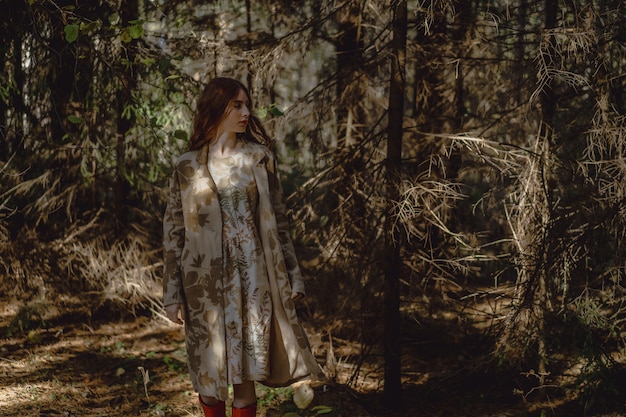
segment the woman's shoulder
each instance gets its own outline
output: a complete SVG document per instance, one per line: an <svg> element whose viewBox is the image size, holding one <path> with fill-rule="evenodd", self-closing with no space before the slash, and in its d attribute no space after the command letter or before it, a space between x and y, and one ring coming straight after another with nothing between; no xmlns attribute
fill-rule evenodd
<svg viewBox="0 0 626 417"><path fill-rule="evenodd" d="M244 141L244 148L248 154L252 156L259 162L262 160L269 160L274 159L273 153L267 146L251 141Z"/></svg>
<svg viewBox="0 0 626 417"><path fill-rule="evenodd" d="M175 162L175 171L183 177L188 178L192 178L197 170L199 163L198 161L199 151L189 151L184 153L177 158Z"/></svg>

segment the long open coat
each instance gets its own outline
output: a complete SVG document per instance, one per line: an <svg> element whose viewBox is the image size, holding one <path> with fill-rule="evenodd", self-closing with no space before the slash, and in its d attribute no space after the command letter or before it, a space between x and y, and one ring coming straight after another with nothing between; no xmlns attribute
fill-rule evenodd
<svg viewBox="0 0 626 417"><path fill-rule="evenodd" d="M164 270L163 285L165 306L182 302L186 307L185 336L191 382L200 394L227 400L228 388L222 277L222 219L216 186L208 170L208 145L201 150L188 152L179 157L171 180L169 198L163 222ZM271 386L284 386L308 376L321 378L321 370L310 350L308 340L298 321L291 297L292 292L304 292L304 285L289 232L283 196L275 159L271 151L265 147L251 142L245 142L246 150L254 155L255 164L253 170L259 196L256 225L262 245L272 294L273 314L270 348L270 365L267 381L258 381Z"/></svg>

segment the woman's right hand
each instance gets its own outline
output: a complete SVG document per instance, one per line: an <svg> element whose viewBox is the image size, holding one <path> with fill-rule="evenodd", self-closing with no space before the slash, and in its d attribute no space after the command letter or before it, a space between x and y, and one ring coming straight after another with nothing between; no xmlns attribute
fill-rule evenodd
<svg viewBox="0 0 626 417"><path fill-rule="evenodd" d="M166 317L171 321L177 324L183 324L185 319L185 313L184 304L172 304L165 307Z"/></svg>

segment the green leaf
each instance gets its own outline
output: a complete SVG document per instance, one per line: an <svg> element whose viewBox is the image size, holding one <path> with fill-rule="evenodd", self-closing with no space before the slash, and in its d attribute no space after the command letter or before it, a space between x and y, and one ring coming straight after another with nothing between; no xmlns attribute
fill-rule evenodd
<svg viewBox="0 0 626 417"><path fill-rule="evenodd" d="M128 32L131 38L134 39L138 39L142 37L144 33L144 30L142 25L140 24L136 24L128 27Z"/></svg>
<svg viewBox="0 0 626 417"><path fill-rule="evenodd" d="M264 119L267 117L268 113L268 109L263 107L258 109L257 114L259 118Z"/></svg>
<svg viewBox="0 0 626 417"><path fill-rule="evenodd" d="M176 130L174 133L174 137L178 139L185 140L189 139L188 138L187 132L183 130Z"/></svg>
<svg viewBox="0 0 626 417"><path fill-rule="evenodd" d="M69 115L68 118L67 118L70 123L75 124L81 124L85 121L82 118L74 115Z"/></svg>
<svg viewBox="0 0 626 417"><path fill-rule="evenodd" d="M277 104L271 104L269 108L269 111L270 115L277 117L278 116L282 116L285 114L275 105Z"/></svg>
<svg viewBox="0 0 626 417"><path fill-rule="evenodd" d="M134 187L136 183L136 176L134 172L130 171L130 172L125 169L122 169L122 174L123 176L128 182L132 187ZM123 350L123 347L120 349Z"/></svg>
<svg viewBox="0 0 626 417"><path fill-rule="evenodd" d="M8 87L0 86L0 98L2 98L2 100L7 101L10 95L9 93L9 89Z"/></svg>
<svg viewBox="0 0 626 417"><path fill-rule="evenodd" d="M132 107L133 106L128 104L126 105L125 105L123 110L122 113L122 118L128 120L130 120L134 112Z"/></svg>
<svg viewBox="0 0 626 417"><path fill-rule="evenodd" d="M164 58L159 61L159 72L164 73L166 69L170 66L171 61L167 58Z"/></svg>
<svg viewBox="0 0 626 417"><path fill-rule="evenodd" d="M148 171L147 178L148 182L153 183L157 181L159 172L157 167L156 164L151 164L149 169Z"/></svg>
<svg viewBox="0 0 626 417"><path fill-rule="evenodd" d="M283 417L300 417L298 413L293 412L289 412L285 414L284 413Z"/></svg>
<svg viewBox="0 0 626 417"><path fill-rule="evenodd" d="M321 405L319 406L315 406L310 410L315 412L315 415L319 415L328 414L332 412L332 407Z"/></svg>
<svg viewBox="0 0 626 417"><path fill-rule="evenodd" d="M120 18L119 14L115 13L109 16L109 21L111 25L116 25L119 23L120 19Z"/></svg>
<svg viewBox="0 0 626 417"><path fill-rule="evenodd" d="M121 32L120 37L121 41L125 43L130 43L132 40L132 38L129 33L127 29L125 29Z"/></svg>
<svg viewBox="0 0 626 417"><path fill-rule="evenodd" d="M69 24L64 27L65 37L65 38L68 43L72 43L77 40L79 33L79 26L75 24Z"/></svg>
<svg viewBox="0 0 626 417"><path fill-rule="evenodd" d="M89 23L81 23L80 26L80 31L84 33L89 33L93 31L98 28L99 24L99 22L97 21L93 21Z"/></svg>

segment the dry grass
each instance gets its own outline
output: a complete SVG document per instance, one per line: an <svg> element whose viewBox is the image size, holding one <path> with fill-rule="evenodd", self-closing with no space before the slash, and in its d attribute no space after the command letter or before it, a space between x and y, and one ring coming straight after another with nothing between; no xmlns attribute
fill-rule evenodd
<svg viewBox="0 0 626 417"><path fill-rule="evenodd" d="M130 236L121 241L110 244L103 238L97 238L88 242L75 241L65 247L66 256L61 263L61 267L77 278L84 280L90 292L98 293L102 302L109 301L120 304L126 309L133 311L138 307L158 307L161 294L160 271L162 261L155 261L161 251L150 248L141 236Z"/></svg>

